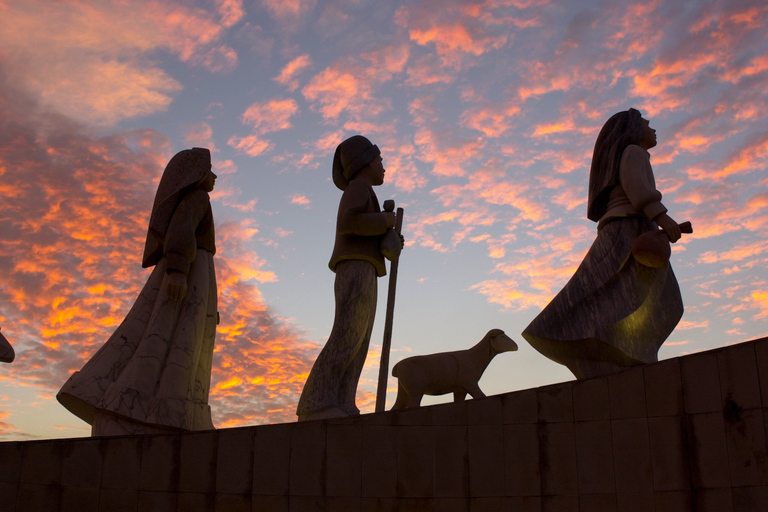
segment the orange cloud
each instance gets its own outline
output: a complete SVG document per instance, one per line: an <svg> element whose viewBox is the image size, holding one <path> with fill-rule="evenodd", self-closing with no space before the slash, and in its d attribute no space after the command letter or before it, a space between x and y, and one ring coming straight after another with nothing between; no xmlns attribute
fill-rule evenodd
<svg viewBox="0 0 768 512"><path fill-rule="evenodd" d="M293 17L300 15L311 10L316 5L316 0L262 0L261 3L275 15L280 18Z"/></svg>
<svg viewBox="0 0 768 512"><path fill-rule="evenodd" d="M252 125L257 134L263 134L287 129L292 127L290 120L300 109L294 99L290 99L274 100L264 103L252 103L244 113L242 119L244 124Z"/></svg>
<svg viewBox="0 0 768 512"><path fill-rule="evenodd" d="M368 96L368 91L364 90L363 86L352 74L333 68L327 68L315 77L301 90L307 100L318 103L317 109L327 118L336 118L355 101Z"/></svg>
<svg viewBox="0 0 768 512"><path fill-rule="evenodd" d="M264 140L255 135L252 135L244 137L231 136L227 144L239 151L253 157L258 156L272 149L273 145L270 141Z"/></svg>
<svg viewBox="0 0 768 512"><path fill-rule="evenodd" d="M102 123L113 123L125 118L149 114L167 109L174 95L182 86L145 56L160 50L169 51L183 61L206 67L213 71L229 71L237 65L237 54L233 49L220 43L224 27L213 20L210 12L171 1L144 0L139 2L123 3L101 2L52 4L41 10L35 4L19 2L6 5L0 18L0 54L15 76L15 81L60 112L85 120ZM227 17L227 23L234 19L232 14ZM234 13L230 6L226 11Z"/></svg>
<svg viewBox="0 0 768 512"><path fill-rule="evenodd" d="M280 75L274 78L275 81L287 87L289 91L294 91L298 88L299 84L295 77L302 71L311 65L312 61L309 54L303 54L289 62L281 71Z"/></svg>

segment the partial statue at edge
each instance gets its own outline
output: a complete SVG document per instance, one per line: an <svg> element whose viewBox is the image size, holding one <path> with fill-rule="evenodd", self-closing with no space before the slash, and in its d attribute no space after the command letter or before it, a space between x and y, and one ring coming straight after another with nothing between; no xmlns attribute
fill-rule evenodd
<svg viewBox="0 0 768 512"><path fill-rule="evenodd" d="M663 238L659 253L669 255L669 242L675 243L681 236L681 228L667 213L667 209L661 202L662 195L656 188L648 150L656 146L656 134L638 110L631 109L614 115L604 124L595 144L589 180L588 219L599 223L597 237L575 274L559 293L522 333L532 346L549 358L568 367L579 380L618 371L624 368L657 361L658 350L677 325L683 313L683 302L675 275L665 258L651 262L639 257L638 248L643 240Z"/></svg>
<svg viewBox="0 0 768 512"><path fill-rule="evenodd" d="M7 363L11 363L15 358L15 352L12 346L0 332L0 362Z"/></svg>
<svg viewBox="0 0 768 512"><path fill-rule="evenodd" d="M202 147L179 152L170 160L160 180L150 218L142 266L155 267L128 315L108 340L80 371L73 373L56 397L71 412L92 425L92 436L155 433L183 430L214 429L208 402L213 351L218 320L216 279L213 259L216 249L213 217L209 196L214 187L216 176L212 171L210 152Z"/></svg>
<svg viewBox="0 0 768 512"><path fill-rule="evenodd" d="M357 415L356 392L360 375L367 355L377 302L377 278L386 275L384 258L392 259L398 257L402 241L396 239L394 255L390 239L399 237L394 230L396 213L382 211L372 187L383 184L385 172L379 148L360 134L339 143L334 156L332 174L334 183L343 193L338 210L335 243L329 267L336 274L334 287L335 303L335 318L330 336L315 362L304 386L297 408L298 421Z"/></svg>

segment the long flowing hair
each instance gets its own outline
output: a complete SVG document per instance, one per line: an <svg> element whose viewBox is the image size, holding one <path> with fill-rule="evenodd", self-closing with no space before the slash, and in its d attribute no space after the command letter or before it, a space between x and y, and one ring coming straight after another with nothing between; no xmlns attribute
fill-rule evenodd
<svg viewBox="0 0 768 512"><path fill-rule="evenodd" d="M588 209L587 216L590 220L597 222L606 212L608 200L611 189L619 183L619 167L623 150L631 144L637 144L641 141L642 133L641 112L631 107L629 110L617 113L610 117L601 129L595 144L591 165L589 183Z"/></svg>

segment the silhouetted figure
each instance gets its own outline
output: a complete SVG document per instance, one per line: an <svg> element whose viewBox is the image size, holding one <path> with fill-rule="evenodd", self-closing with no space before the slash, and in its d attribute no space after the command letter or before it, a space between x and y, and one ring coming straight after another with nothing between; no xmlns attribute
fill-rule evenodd
<svg viewBox="0 0 768 512"><path fill-rule="evenodd" d="M163 432L170 430L198 430L213 429L208 401L212 359L217 321L217 292L213 256L215 252L214 222L208 193L213 190L216 176L212 171L210 152L202 147L179 152L169 162L160 181L151 214L142 265L155 268L126 318L109 339L82 369L71 376L57 396L58 400L73 413L92 425L92 436Z"/></svg>
<svg viewBox="0 0 768 512"><path fill-rule="evenodd" d="M299 421L360 414L355 399L358 382L367 354L375 315L377 296L377 278L386 274L380 242L384 235L395 225L396 215L392 212L382 212L372 187L383 184L385 174L379 149L363 136L357 135L344 141L336 148L333 164L333 182L343 192L338 211L335 244L329 266L336 274L334 289L336 306L334 324L329 338L314 364L303 389L297 409Z"/></svg>
<svg viewBox="0 0 768 512"><path fill-rule="evenodd" d="M15 351L11 345L4 336L0 332L0 362L7 363L11 363L15 358Z"/></svg>
<svg viewBox="0 0 768 512"><path fill-rule="evenodd" d="M623 368L657 361L657 352L679 321L683 313L683 303L675 275L669 266L652 267L639 263L632 255L633 243L642 234L662 227L670 242L676 242L681 236L680 227L667 214L667 209L661 202L662 195L656 188L648 150L656 145L656 133L636 109L614 114L604 125L595 144L589 182L588 219L598 222L598 236L575 274L562 290L522 333L532 346L547 357L568 367L578 379L582 379L617 371Z"/></svg>

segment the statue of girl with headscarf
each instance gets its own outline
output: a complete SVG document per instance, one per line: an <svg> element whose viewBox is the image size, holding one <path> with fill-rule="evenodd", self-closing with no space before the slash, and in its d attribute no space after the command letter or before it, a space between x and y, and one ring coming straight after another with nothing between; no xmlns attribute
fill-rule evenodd
<svg viewBox="0 0 768 512"><path fill-rule="evenodd" d="M213 216L208 193L213 190L216 176L212 171L210 152L202 147L179 152L169 162L160 181L151 214L142 265L154 268L135 303L124 320L108 340L82 368L71 376L56 397L71 412L92 425L92 436L135 434L214 429L208 400L216 326L218 322L216 281L213 259L216 250Z"/></svg>
<svg viewBox="0 0 768 512"><path fill-rule="evenodd" d="M604 124L595 144L589 180L588 218L598 223L597 237L575 274L559 293L522 333L532 346L549 358L566 366L580 379L611 373L627 367L656 361L659 348L674 329L683 314L683 302L674 272L668 264L649 266L633 257L633 244L640 235L661 228L673 244L681 237L681 229L661 202L662 195L656 188L648 150L656 145L656 133L636 109L630 109L614 115Z"/></svg>

